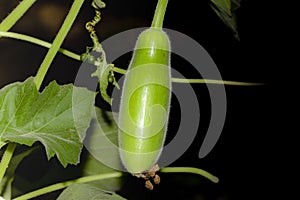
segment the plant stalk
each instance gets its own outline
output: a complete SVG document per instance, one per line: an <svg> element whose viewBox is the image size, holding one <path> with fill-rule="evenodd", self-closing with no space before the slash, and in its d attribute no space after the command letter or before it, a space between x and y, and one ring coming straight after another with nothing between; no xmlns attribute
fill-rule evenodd
<svg viewBox="0 0 300 200"><path fill-rule="evenodd" d="M192 79L176 78L172 78L172 82L174 83L195 84L214 84L223 85L244 86L253 86L266 85L267 83L244 82L236 81L221 80L207 79ZM21 34L12 32L1 32L0 30L0 36L26 41L35 44L39 45L43 47L49 48L52 46L51 43L26 35ZM80 61L80 55L77 54L62 48L59 48L59 52L73 59ZM113 67L113 71L120 74L126 74L126 70L117 67Z"/></svg>
<svg viewBox="0 0 300 200"><path fill-rule="evenodd" d="M99 180L101 180L113 178L117 178L122 176L122 173L120 172L112 172L114 173L110 173L95 175L83 177L76 179L59 183L54 184L28 193L15 198L12 200L25 200L29 199L48 193L62 189L67 187L75 183L84 183Z"/></svg>
<svg viewBox="0 0 300 200"><path fill-rule="evenodd" d="M52 45L44 59L39 69L35 78L35 83L37 87L38 91L39 90L43 80L55 56L59 50L61 45L70 29L75 20L84 1L85 0L74 0L74 3L73 3L69 12L66 18L55 39L54 40Z"/></svg>
<svg viewBox="0 0 300 200"><path fill-rule="evenodd" d="M0 31L0 36L10 38L24 41L38 45L49 49L50 47L51 49L52 44L50 43L37 38L22 34L13 32L4 32ZM65 49L61 48L59 48L59 52L73 59L80 61L80 55L74 53Z"/></svg>
<svg viewBox="0 0 300 200"><path fill-rule="evenodd" d="M1 183L7 168L8 168L8 166L13 155L14 151L16 147L16 143L8 143L8 144L4 153L1 160L0 167L0 183Z"/></svg>
<svg viewBox="0 0 300 200"><path fill-rule="evenodd" d="M188 79L176 78L172 78L172 82L177 83L186 83L193 84L191 83L206 84L210 84L227 85L244 86L254 86L263 85L267 83L258 83L252 82L254 83L248 82L231 81L223 80L205 79Z"/></svg>
<svg viewBox="0 0 300 200"><path fill-rule="evenodd" d="M23 16L27 11L35 2L37 0L23 0L4 20L0 23L0 31L7 31ZM1 35L0 37L1 39Z"/></svg>
<svg viewBox="0 0 300 200"><path fill-rule="evenodd" d="M208 172L201 169L190 167L165 167L160 170L160 172L167 173L191 173L200 175L206 178L215 183L218 183L219 181L218 177L217 177L213 175Z"/></svg>
<svg viewBox="0 0 300 200"><path fill-rule="evenodd" d="M168 1L169 0L158 0L158 1L155 12L151 26L153 28L162 29L164 17L165 14Z"/></svg>

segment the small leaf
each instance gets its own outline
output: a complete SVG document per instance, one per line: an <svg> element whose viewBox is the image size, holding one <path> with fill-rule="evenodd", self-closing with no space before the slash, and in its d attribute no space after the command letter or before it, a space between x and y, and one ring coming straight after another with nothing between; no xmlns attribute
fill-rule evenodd
<svg viewBox="0 0 300 200"><path fill-rule="evenodd" d="M111 64L107 64L105 51L104 50L101 44L100 43L94 47L93 48L91 54L95 54L98 55L93 63L97 68L95 72L92 75L92 77L97 77L99 81L100 92L103 99L111 105L112 104L112 100L108 94L107 93L107 88L110 81L109 82L109 78L113 78L114 80L112 81L113 85L114 85L118 88L120 86L118 86L114 76L112 77L109 75L113 74L112 71L113 65ZM86 57L93 57L93 56L88 54Z"/></svg>
<svg viewBox="0 0 300 200"><path fill-rule="evenodd" d="M65 189L60 195L57 199L58 200L105 200L125 200L124 198L120 196L113 192L105 191L95 187L88 184L72 184L72 185Z"/></svg>
<svg viewBox="0 0 300 200"><path fill-rule="evenodd" d="M228 15L231 16L231 0L211 0L212 3L217 6L218 9L224 12Z"/></svg>
<svg viewBox="0 0 300 200"><path fill-rule="evenodd" d="M112 104L112 100L108 94L107 93L107 89L109 82L109 76L111 69L110 65L106 65L108 64L105 65L97 66L97 70L92 74L92 77L97 77L99 81L100 92L102 97L105 101L111 105Z"/></svg>
<svg viewBox="0 0 300 200"><path fill-rule="evenodd" d="M9 141L30 146L36 141L40 141L45 147L48 159L56 155L61 163L64 167L68 164L78 164L82 146L82 141L85 135L85 131L89 126L91 118L91 112L94 102L95 93L83 88L75 87L71 84L60 86L54 81L48 85L42 93L37 92L32 76L22 83L18 82L9 85L0 90L0 141Z"/></svg>
<svg viewBox="0 0 300 200"><path fill-rule="evenodd" d="M236 15L235 12L240 6L240 0L211 0L211 6L212 8L215 12L223 21L226 25L226 26L230 28L237 40L238 39L239 41L239 37L237 29Z"/></svg>
<svg viewBox="0 0 300 200"><path fill-rule="evenodd" d="M111 97L107 94L107 89L110 82L113 85L119 90L119 86L114 76L113 69L114 65L112 64L108 64L106 60L106 55L104 50L101 44L99 43L94 46L93 48L87 47L86 52L82 54L80 59L83 61L96 66L96 71L91 74L92 77L97 77L98 79L100 91L102 97L105 101L111 105L112 105L112 101ZM101 0L98 2L100 3L102 1ZM92 3L95 4L95 2Z"/></svg>

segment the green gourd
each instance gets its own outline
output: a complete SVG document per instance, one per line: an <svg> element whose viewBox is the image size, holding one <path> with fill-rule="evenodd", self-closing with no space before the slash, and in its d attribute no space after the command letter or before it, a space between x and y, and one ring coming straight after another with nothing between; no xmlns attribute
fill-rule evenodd
<svg viewBox="0 0 300 200"><path fill-rule="evenodd" d="M151 27L142 32L139 36L136 43L134 53L126 74L123 86L118 123L119 129L118 135L119 139L119 147L121 160L125 168L131 173L141 173L151 169L156 163L161 153L164 143L166 132L170 106L171 90L170 55L170 44L168 36L162 29L163 20L168 0L159 0L155 12Z"/></svg>

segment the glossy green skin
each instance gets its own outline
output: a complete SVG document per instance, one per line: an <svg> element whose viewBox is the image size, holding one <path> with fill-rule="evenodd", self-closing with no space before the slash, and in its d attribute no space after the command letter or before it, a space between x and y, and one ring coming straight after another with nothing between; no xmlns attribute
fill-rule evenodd
<svg viewBox="0 0 300 200"><path fill-rule="evenodd" d="M121 160L126 169L132 173L139 173L150 169L157 161L162 150L165 138L167 124L169 112L171 92L171 79L169 61L170 63L170 46L168 37L164 32L158 29L154 29L150 28L140 34L137 42L132 60L127 71L123 87L119 116L119 144Z"/></svg>

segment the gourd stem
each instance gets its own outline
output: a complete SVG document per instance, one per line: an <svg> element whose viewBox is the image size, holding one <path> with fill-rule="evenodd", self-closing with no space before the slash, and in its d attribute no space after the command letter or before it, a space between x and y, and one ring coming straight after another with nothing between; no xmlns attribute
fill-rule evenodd
<svg viewBox="0 0 300 200"><path fill-rule="evenodd" d="M169 0L158 0L158 1L155 12L151 26L153 28L162 29L164 17L165 14L168 1Z"/></svg>

